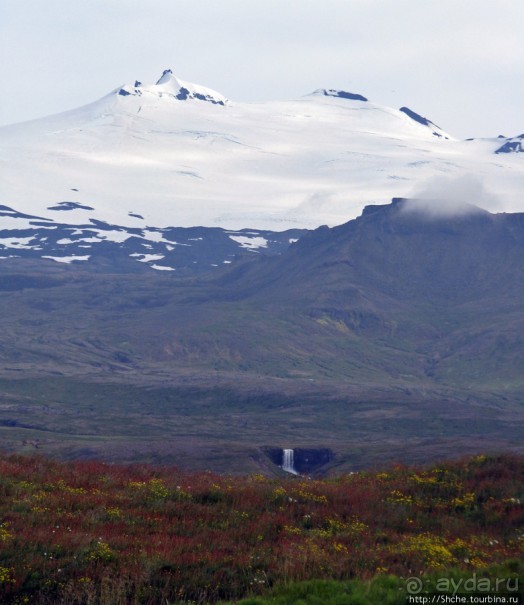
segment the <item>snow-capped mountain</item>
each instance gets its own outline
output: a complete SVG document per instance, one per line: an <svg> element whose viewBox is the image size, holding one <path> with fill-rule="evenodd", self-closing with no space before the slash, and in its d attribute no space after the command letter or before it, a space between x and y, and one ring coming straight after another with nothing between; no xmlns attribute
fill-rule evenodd
<svg viewBox="0 0 524 605"><path fill-rule="evenodd" d="M498 209L521 210L524 181L524 165L521 138L459 141L409 108L392 109L372 102L362 95L338 90L320 89L300 99L279 102L237 103L210 89L179 80L167 69L155 85L123 85L90 105L42 119L0 128L0 203L4 208L0 221L0 243L5 250L45 248L43 229L69 229L75 237L63 236L56 241L72 240L88 248L98 241L119 243L135 234L148 239L147 232L170 227L214 227L237 231L243 229L278 231L340 224L358 215L366 204L385 203L394 196L407 197L430 177L475 174L498 199ZM30 230L37 225L40 232L37 238Z"/></svg>
<svg viewBox="0 0 524 605"><path fill-rule="evenodd" d="M163 72L160 79L153 85L145 86L137 80L132 87L127 85L120 88L116 93L122 96L144 96L144 99L167 98L175 99L181 101L189 99L195 99L225 106L229 101L219 93L208 88L179 80L173 75L172 70L168 69Z"/></svg>

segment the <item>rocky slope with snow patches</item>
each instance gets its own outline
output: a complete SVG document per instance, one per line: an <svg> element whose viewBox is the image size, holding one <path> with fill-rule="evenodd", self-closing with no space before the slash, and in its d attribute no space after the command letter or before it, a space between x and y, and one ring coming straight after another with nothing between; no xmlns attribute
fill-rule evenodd
<svg viewBox="0 0 524 605"><path fill-rule="evenodd" d="M495 151L496 154L505 153L520 153L524 152L524 134L521 134L520 136L508 138L506 137L500 137L505 140L503 145Z"/></svg>
<svg viewBox="0 0 524 605"><path fill-rule="evenodd" d="M340 224L358 215L366 204L386 202L393 196L402 197L421 187L427 179L475 174L498 199L487 209L520 210L524 185L524 157L513 151L521 151L521 138L458 141L425 118L405 106L398 110L376 104L359 94L322 88L298 100L258 103L237 103L210 89L177 79L168 69L154 85L123 85L90 105L42 119L0 128L0 204L4 207L0 221L0 251L16 255L30 248L44 256L85 259L97 243L141 242L141 247L124 251L160 268L163 258L149 258L171 252L167 249L158 250L157 244L178 245L162 236L162 229L203 227L237 231L248 228L267 240L267 233ZM45 245L47 231L61 234L53 242L64 247L61 253ZM237 245L252 250L263 248L237 239ZM229 259L220 254L208 264L221 264ZM32 230L37 219L39 234L31 239Z"/></svg>
<svg viewBox="0 0 524 605"><path fill-rule="evenodd" d="M103 269L136 272L146 267L160 271L175 271L179 274L204 272L254 254L271 255L279 254L307 231L298 229L276 232L248 229L234 231L220 228L198 227L187 228L173 227L162 228L150 227L130 227L111 224L92 218L81 224L72 224L18 212L6 206L0 206L0 260L8 258L47 259L68 264L81 262L88 265L87 269L99 270ZM85 210L87 214L94 209L69 202L56 206L57 211Z"/></svg>

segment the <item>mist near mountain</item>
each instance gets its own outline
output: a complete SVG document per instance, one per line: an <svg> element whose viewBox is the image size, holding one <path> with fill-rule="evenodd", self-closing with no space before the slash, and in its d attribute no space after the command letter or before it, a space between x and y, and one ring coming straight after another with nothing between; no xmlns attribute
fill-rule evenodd
<svg viewBox="0 0 524 605"><path fill-rule="evenodd" d="M495 211L502 205L500 199L486 188L480 178L472 174L464 174L456 176L435 176L418 185L406 201L404 208L405 212L417 212L432 218L461 216L465 214L478 213L478 208Z"/></svg>

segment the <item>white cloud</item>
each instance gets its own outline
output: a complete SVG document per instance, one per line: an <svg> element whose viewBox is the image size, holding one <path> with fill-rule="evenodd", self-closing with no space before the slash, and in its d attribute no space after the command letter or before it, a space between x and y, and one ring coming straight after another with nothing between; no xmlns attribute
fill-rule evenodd
<svg viewBox="0 0 524 605"><path fill-rule="evenodd" d="M405 212L422 213L431 218L458 216L477 212L479 208L490 211L496 211L500 204L498 198L492 193L488 191L480 179L472 174L464 174L459 176L437 176L426 181L414 189L404 207Z"/></svg>

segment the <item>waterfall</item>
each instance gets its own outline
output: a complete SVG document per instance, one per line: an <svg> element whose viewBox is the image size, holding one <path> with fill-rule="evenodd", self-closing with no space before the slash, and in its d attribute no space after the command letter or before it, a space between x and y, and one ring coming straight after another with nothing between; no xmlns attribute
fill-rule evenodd
<svg viewBox="0 0 524 605"><path fill-rule="evenodd" d="M296 475L300 474L295 470L294 465L294 449L283 449L283 458L282 469L286 472Z"/></svg>

